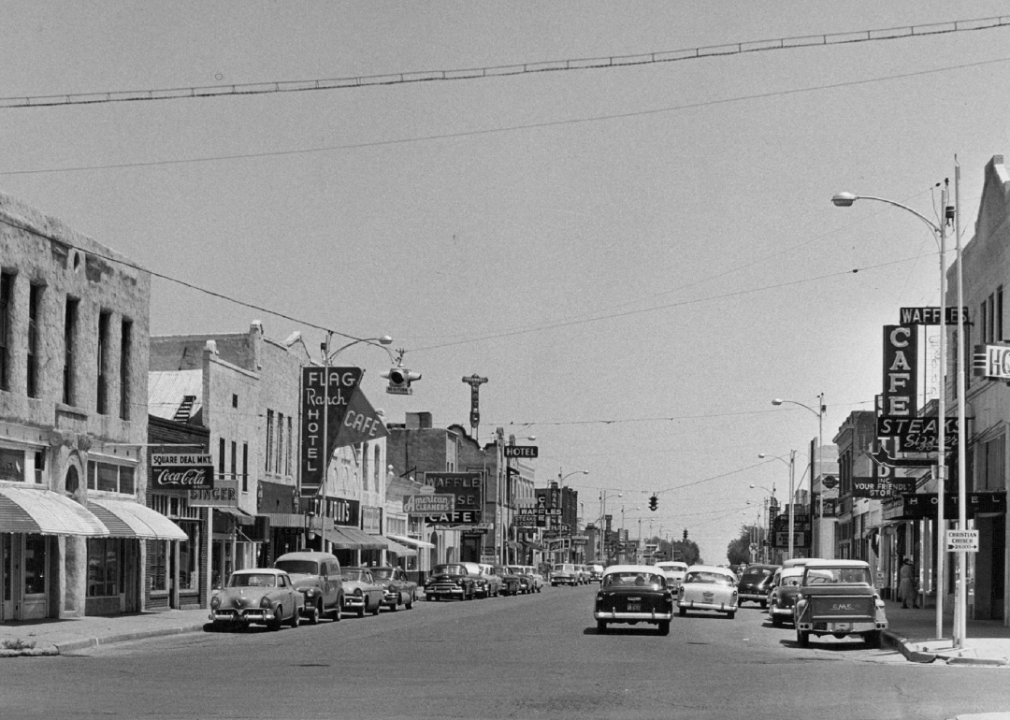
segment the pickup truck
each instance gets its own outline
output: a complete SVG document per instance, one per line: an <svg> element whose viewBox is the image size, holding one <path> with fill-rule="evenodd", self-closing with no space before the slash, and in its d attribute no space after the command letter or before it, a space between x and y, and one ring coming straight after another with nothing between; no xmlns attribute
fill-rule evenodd
<svg viewBox="0 0 1010 720"><path fill-rule="evenodd" d="M869 647L879 647L882 633L888 626L883 602L873 585L871 570L867 562L855 560L819 560L805 564L793 612L797 641L799 647L808 647L810 635L818 636L831 635L837 638L860 635Z"/></svg>

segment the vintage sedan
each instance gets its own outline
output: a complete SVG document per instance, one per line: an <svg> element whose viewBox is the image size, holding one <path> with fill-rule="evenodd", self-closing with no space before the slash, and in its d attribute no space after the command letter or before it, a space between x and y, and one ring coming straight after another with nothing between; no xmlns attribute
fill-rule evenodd
<svg viewBox="0 0 1010 720"><path fill-rule="evenodd" d="M288 573L295 586L304 595L305 601L302 615L315 625L323 616L330 615L336 622L341 619L344 600L340 565L338 559L330 553L307 551L285 553L275 561L274 566Z"/></svg>
<svg viewBox="0 0 1010 720"><path fill-rule="evenodd" d="M495 572L501 579L501 593L505 595L516 595L522 592L524 583L520 575L507 566L498 565L494 566Z"/></svg>
<svg viewBox="0 0 1010 720"><path fill-rule="evenodd" d="M665 576L650 565L614 565L605 570L595 598L594 618L596 619L598 632L606 633L609 624L616 623L636 624L641 623L656 624L661 635L669 634L673 611L674 598L667 585Z"/></svg>
<svg viewBox="0 0 1010 720"><path fill-rule="evenodd" d="M578 573L575 565L571 563L558 563L553 566L551 577L551 585L555 586L563 584L573 586L578 585Z"/></svg>
<svg viewBox="0 0 1010 720"><path fill-rule="evenodd" d="M733 619L738 608L737 576L730 569L716 566L693 565L688 568L683 581L678 590L678 612L680 616L685 616L689 610L694 611L700 610L724 613L729 619Z"/></svg>
<svg viewBox="0 0 1010 720"><path fill-rule="evenodd" d="M779 566L772 564L752 564L743 570L739 577L738 590L739 603L741 607L746 600L757 603L764 609L767 605L767 600L769 585L774 574Z"/></svg>
<svg viewBox="0 0 1010 720"><path fill-rule="evenodd" d="M493 565L484 563L479 563L481 576L485 581L488 597L498 597L501 592L503 583L501 576L497 574Z"/></svg>
<svg viewBox="0 0 1010 720"><path fill-rule="evenodd" d="M382 566L369 568L375 581L383 587L384 593L382 605L392 611L396 611L398 606L402 605L407 609L411 609L417 596L417 583L409 578L404 570L398 567Z"/></svg>
<svg viewBox="0 0 1010 720"><path fill-rule="evenodd" d="M304 596L296 587L286 572L272 568L238 570L232 574L226 587L215 592L210 601L210 618L215 628L246 626L253 624L262 624L273 630L279 630L285 622L296 628L299 624L304 605Z"/></svg>
<svg viewBox="0 0 1010 720"><path fill-rule="evenodd" d="M526 566L514 565L509 566L510 571L518 577L520 585L519 590L519 594L526 594L534 592L534 581L532 577L528 572Z"/></svg>
<svg viewBox="0 0 1010 720"><path fill-rule="evenodd" d="M471 574L463 563L448 563L435 566L425 586L425 595L427 601L457 598L461 600L471 600L477 595L477 577Z"/></svg>
<svg viewBox="0 0 1010 720"><path fill-rule="evenodd" d="M350 613L356 613L359 618L364 616L366 612L370 612L374 615L378 615L383 602L385 592L383 586L375 580L369 568L359 567L348 567L341 570L344 592L344 611Z"/></svg>
<svg viewBox="0 0 1010 720"><path fill-rule="evenodd" d="M867 562L856 560L820 560L804 565L794 612L794 623L799 647L807 647L811 635L819 636L830 635L840 639L849 636L859 636L871 647L879 647L882 631L888 628L884 603L873 585L872 572Z"/></svg>
<svg viewBox="0 0 1010 720"><path fill-rule="evenodd" d="M767 610L774 626L779 627L786 621L792 622L795 603L803 573L802 565L780 569L773 574L767 596Z"/></svg>
<svg viewBox="0 0 1010 720"><path fill-rule="evenodd" d="M684 577L688 568L687 563L680 561L662 561L655 563L655 567L663 572L667 578L671 591L676 592Z"/></svg>

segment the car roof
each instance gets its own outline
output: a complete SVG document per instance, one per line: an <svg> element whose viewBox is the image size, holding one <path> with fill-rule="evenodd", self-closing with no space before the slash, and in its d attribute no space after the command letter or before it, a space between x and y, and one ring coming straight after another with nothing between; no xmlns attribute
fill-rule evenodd
<svg viewBox="0 0 1010 720"><path fill-rule="evenodd" d="M746 572L757 569L767 569L774 570L779 568L780 566L776 564L752 564L744 568L742 572L746 573Z"/></svg>
<svg viewBox="0 0 1010 720"><path fill-rule="evenodd" d="M275 562L282 560L319 560L328 559L337 560L336 556L330 553L315 551L298 551L286 553L277 558Z"/></svg>
<svg viewBox="0 0 1010 720"><path fill-rule="evenodd" d="M688 572L696 571L705 572L715 572L728 575L736 575L731 569L719 566L699 565L692 565L688 567Z"/></svg>
<svg viewBox="0 0 1010 720"><path fill-rule="evenodd" d="M668 568L676 568L685 569L689 566L686 563L679 561L661 561L656 563L655 562L655 567Z"/></svg>
<svg viewBox="0 0 1010 720"><path fill-rule="evenodd" d="M803 574L804 569L806 566L799 565L782 569L780 577L786 577L799 576Z"/></svg>
<svg viewBox="0 0 1010 720"><path fill-rule="evenodd" d="M821 559L809 562L804 567L813 569L836 568L869 568L869 564L865 561L859 560L826 560Z"/></svg>
<svg viewBox="0 0 1010 720"><path fill-rule="evenodd" d="M234 571L232 574L262 574L285 575L289 574L286 571L275 568L247 568Z"/></svg>
<svg viewBox="0 0 1010 720"><path fill-rule="evenodd" d="M630 564L626 565L615 565L607 567L603 574L607 574L623 572L644 572L653 574L657 574L657 570L655 566L645 565Z"/></svg>

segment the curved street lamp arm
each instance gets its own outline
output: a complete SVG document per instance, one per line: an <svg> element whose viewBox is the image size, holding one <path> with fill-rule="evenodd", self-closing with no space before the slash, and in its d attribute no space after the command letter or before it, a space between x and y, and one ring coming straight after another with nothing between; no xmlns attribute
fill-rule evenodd
<svg viewBox="0 0 1010 720"><path fill-rule="evenodd" d="M346 344L335 350L327 353L324 359L326 364L329 364L333 358L343 351L356 344L363 343L377 347L385 351L389 358L391 363L395 364L395 359L392 353L386 346L392 342L392 338L388 336L383 336L376 338L358 339Z"/></svg>

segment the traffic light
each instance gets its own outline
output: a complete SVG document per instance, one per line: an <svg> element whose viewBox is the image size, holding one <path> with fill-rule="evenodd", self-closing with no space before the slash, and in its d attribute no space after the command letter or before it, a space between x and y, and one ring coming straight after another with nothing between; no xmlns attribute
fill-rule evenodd
<svg viewBox="0 0 1010 720"><path fill-rule="evenodd" d="M656 511L658 507L658 499L657 495L653 494L649 500L649 509L652 511Z"/></svg>
<svg viewBox="0 0 1010 720"><path fill-rule="evenodd" d="M388 384L386 390L387 394L396 394L407 395L412 394L411 382L421 379L421 374L409 371L411 370L398 366L380 374L380 377L388 380Z"/></svg>
<svg viewBox="0 0 1010 720"><path fill-rule="evenodd" d="M686 541L687 541L688 537L688 530L685 528L683 531L683 540Z"/></svg>

